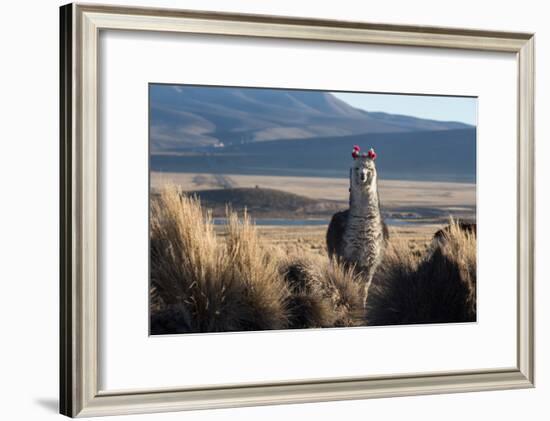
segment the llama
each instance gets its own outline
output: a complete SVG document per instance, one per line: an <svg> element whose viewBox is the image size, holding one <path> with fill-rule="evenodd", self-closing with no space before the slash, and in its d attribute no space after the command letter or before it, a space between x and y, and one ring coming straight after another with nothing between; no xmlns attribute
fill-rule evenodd
<svg viewBox="0 0 550 421"><path fill-rule="evenodd" d="M345 264L352 264L365 280L364 293L364 301L366 302L367 292L377 268L382 259L386 242L388 238L388 231L381 214L377 182L377 173L375 164L376 154L373 149L366 153L359 154L359 146L354 146L352 154L353 162L350 172L350 198L349 209L334 214L329 224L326 237L328 253L331 258L334 256Z"/></svg>

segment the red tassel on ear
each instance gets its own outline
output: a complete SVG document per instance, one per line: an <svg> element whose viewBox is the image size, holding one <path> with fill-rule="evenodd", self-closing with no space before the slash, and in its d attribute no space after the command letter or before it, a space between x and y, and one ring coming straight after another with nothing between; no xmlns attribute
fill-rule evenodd
<svg viewBox="0 0 550 421"><path fill-rule="evenodd" d="M357 159L359 156L360 147L358 145L354 145L353 148L352 155L353 159Z"/></svg>
<svg viewBox="0 0 550 421"><path fill-rule="evenodd" d="M377 156L377 155L372 147L368 152L368 157L372 159L373 160L375 160Z"/></svg>

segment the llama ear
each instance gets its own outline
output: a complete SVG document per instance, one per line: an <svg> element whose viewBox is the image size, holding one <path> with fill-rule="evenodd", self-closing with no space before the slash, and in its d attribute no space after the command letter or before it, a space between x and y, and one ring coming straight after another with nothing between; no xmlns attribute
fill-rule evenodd
<svg viewBox="0 0 550 421"><path fill-rule="evenodd" d="M358 158L359 157L360 147L358 145L354 145L353 147L352 154L351 154L354 160Z"/></svg>

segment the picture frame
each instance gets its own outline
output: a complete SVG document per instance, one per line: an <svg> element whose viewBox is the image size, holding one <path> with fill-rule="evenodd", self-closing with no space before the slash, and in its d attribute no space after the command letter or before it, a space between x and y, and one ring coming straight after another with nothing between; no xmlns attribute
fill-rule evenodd
<svg viewBox="0 0 550 421"><path fill-rule="evenodd" d="M60 8L60 258L61 262L60 295L60 413L72 417L93 416L308 402L534 387L534 52L534 34L319 20L314 19L97 5L70 4ZM102 30L114 30L224 35L294 40L310 40L409 47L422 47L514 53L517 61L517 155L517 339L517 360L515 366L493 369L418 373L414 374L333 379L309 379L285 382L171 389L106 391L98 388L98 311L100 296L98 292L98 218L99 194L98 107L98 36Z"/></svg>

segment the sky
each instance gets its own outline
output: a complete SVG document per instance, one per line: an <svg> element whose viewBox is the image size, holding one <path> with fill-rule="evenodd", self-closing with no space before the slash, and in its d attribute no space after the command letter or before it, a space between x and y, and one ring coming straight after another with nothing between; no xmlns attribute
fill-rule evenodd
<svg viewBox="0 0 550 421"><path fill-rule="evenodd" d="M422 118L443 121L455 121L473 125L477 125L477 98L465 97L436 96L383 94L349 93L333 92L335 96L355 107L368 111L374 111L406 115Z"/></svg>

